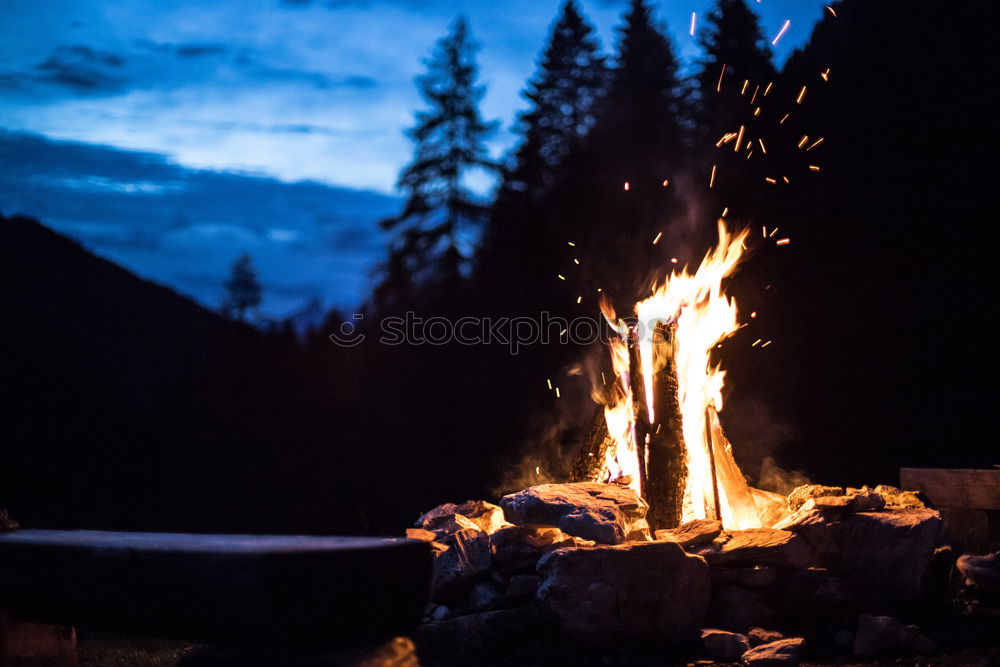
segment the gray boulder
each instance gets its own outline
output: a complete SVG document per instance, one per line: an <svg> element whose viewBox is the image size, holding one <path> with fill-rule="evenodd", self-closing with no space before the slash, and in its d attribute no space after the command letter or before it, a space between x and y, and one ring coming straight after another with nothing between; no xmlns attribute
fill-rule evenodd
<svg viewBox="0 0 1000 667"><path fill-rule="evenodd" d="M839 552L828 564L830 571L845 577L862 609L876 612L894 608L920 598L924 576L929 566L942 525L940 513L929 509L905 509L885 512L862 512L850 515L829 527Z"/></svg>
<svg viewBox="0 0 1000 667"><path fill-rule="evenodd" d="M502 497L501 504L507 520L517 525L543 524L556 526L566 533L602 544L622 544L633 531L633 526L639 519L644 519L648 506L633 490L620 485L585 482L581 483L539 485Z"/></svg>
<svg viewBox="0 0 1000 667"><path fill-rule="evenodd" d="M492 566L492 554L489 535L479 530L468 529L461 530L446 538L441 544L448 547L435 556L433 566L432 588L431 597L432 601L444 604L452 603L462 596L471 586L473 580L476 576L489 570Z"/></svg>
<svg viewBox="0 0 1000 667"><path fill-rule="evenodd" d="M678 545L668 542L648 542L588 548L569 548L552 551L540 560L537 569L542 578L537 597L565 632L584 641L611 642L622 639L642 637L678 642L698 638L709 603L710 579L708 566L702 558L688 554Z"/></svg>
<svg viewBox="0 0 1000 667"><path fill-rule="evenodd" d="M905 625L897 619L886 616L863 615L859 617L857 631L854 638L853 651L854 655L864 657L892 654L933 651L937 648L935 643L923 635L919 627L915 625Z"/></svg>

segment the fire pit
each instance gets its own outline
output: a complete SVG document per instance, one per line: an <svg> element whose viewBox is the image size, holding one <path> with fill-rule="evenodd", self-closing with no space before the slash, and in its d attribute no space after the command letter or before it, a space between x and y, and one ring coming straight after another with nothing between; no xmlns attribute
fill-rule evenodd
<svg viewBox="0 0 1000 667"><path fill-rule="evenodd" d="M750 487L740 470L719 419L725 373L713 358L714 349L740 329L737 305L722 288L745 252L746 232L730 233L720 221L719 242L694 272L673 272L634 308L635 318L619 318L609 300L602 303L602 313L616 334L609 342L613 373L593 393L600 405L573 467L573 480L539 485L505 495L497 505L481 500L439 506L422 515L407 535L431 542L436 553L431 598L421 635L424 647L446 646L478 661L538 661L538 655L514 657L510 639L516 635L540 652L555 646L584 660L588 651L625 658L625 647L686 647L687 652L751 664L794 664L803 651L837 651L869 656L884 651L927 651L934 645L916 626L905 626L893 617L920 601L941 530L941 516L915 493L888 486L849 488L815 485L799 486L788 497Z"/></svg>

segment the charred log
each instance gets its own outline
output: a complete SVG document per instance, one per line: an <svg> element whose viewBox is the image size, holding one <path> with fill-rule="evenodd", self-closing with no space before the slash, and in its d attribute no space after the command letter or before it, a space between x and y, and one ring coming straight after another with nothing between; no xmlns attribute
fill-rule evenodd
<svg viewBox="0 0 1000 667"><path fill-rule="evenodd" d="M604 412L604 405L599 405L596 410L592 421L582 446L574 462L571 477L571 482L591 482L602 481L600 477L603 470L608 450L615 444L609 433Z"/></svg>
<svg viewBox="0 0 1000 667"><path fill-rule="evenodd" d="M682 419L679 402L677 370L674 351L676 346L675 325L661 323L655 327L653 342L653 356L660 368L654 372L653 384L653 409L655 424L648 425L648 464L644 465L645 459L640 459L640 470L645 469L645 480L643 490L650 507L647 517L653 530L677 527L681 523L683 499L686 481L687 453L682 430Z"/></svg>

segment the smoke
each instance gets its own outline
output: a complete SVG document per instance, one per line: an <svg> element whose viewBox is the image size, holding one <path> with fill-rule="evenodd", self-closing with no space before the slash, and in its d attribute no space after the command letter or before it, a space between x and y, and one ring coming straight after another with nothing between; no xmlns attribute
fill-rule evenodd
<svg viewBox="0 0 1000 667"><path fill-rule="evenodd" d="M548 408L538 410L531 423L529 435L522 441L517 461L506 468L499 484L492 491L498 496L539 484L567 482L570 478L573 465L593 420L601 409L594 399L602 382L602 359L607 356L607 347L599 342L583 353L581 360L568 366L552 379L553 387L559 387L559 396ZM611 379L610 369L604 369L604 377Z"/></svg>
<svg viewBox="0 0 1000 667"><path fill-rule="evenodd" d="M796 488L811 482L801 471L787 471L778 466L773 457L768 456L761 463L757 486L761 489L777 493L783 496L789 495Z"/></svg>

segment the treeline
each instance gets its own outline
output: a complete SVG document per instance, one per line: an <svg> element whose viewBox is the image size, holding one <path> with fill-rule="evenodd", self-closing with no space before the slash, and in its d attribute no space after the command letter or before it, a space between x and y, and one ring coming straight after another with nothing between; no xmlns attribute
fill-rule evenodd
<svg viewBox="0 0 1000 667"><path fill-rule="evenodd" d="M380 345L380 320L410 312L427 317L596 316L599 288L624 311L670 268L697 263L714 238L717 217L753 229L749 260L730 285L747 325L719 351L728 373L724 421L740 465L756 481L765 455L829 484L895 483L899 466L987 467L996 463L993 352L995 150L998 138L990 74L997 70L989 2L973 0L957 8L937 0L833 2L805 45L777 72L755 15L745 0L720 0L701 22L704 53L687 78L650 2L632 1L610 56L604 53L578 4L562 5L525 94L530 106L517 121L517 148L498 165L482 149L493 125L479 115L474 37L460 20L433 53L420 87L427 101L412 130L416 151L400 179L406 207L384 224L391 245L363 320L336 311L302 343L287 326L266 336L199 311L178 297L151 296L148 285L26 225L23 245L3 254L5 328L18 336L4 388L6 450L0 465L0 504L27 525L275 532L397 532L421 511L441 502L490 497L501 487L557 479L566 472L594 409L589 374L605 352L556 341L511 352L507 344ZM467 186L478 170L500 174L495 198L484 202ZM355 346L335 345L329 334L367 337Z"/></svg>

